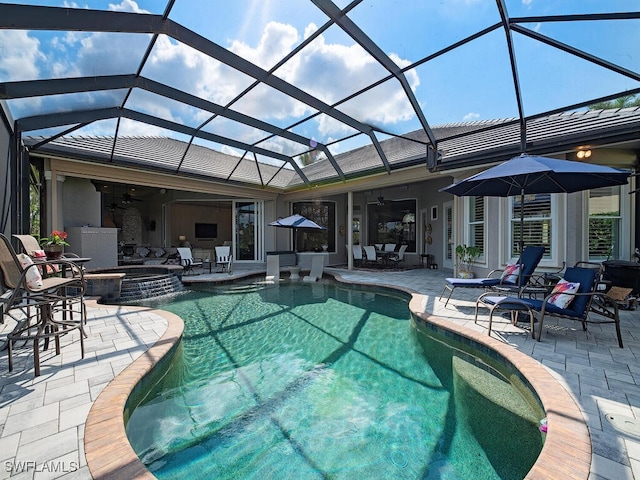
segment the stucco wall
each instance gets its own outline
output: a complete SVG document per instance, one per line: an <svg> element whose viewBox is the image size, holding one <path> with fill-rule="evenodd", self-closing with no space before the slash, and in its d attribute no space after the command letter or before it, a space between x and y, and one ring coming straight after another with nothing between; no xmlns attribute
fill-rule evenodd
<svg viewBox="0 0 640 480"><path fill-rule="evenodd" d="M9 151L11 139L11 135L6 123L0 120L0 209L0 231L8 236L11 234L11 216L8 211L10 198L10 186L11 176L8 162L9 160ZM3 101L1 107L5 105Z"/></svg>

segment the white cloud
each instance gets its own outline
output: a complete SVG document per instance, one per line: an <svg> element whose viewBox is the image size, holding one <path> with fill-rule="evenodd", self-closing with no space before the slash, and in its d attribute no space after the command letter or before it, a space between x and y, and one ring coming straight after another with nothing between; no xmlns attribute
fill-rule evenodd
<svg viewBox="0 0 640 480"><path fill-rule="evenodd" d="M234 156L238 157L242 157L242 153L235 149L235 148L225 145L223 145L221 149L221 152L225 154Z"/></svg>
<svg viewBox="0 0 640 480"><path fill-rule="evenodd" d="M0 79L3 81L9 81L32 80L40 78L40 72L38 65L46 61L46 57L40 50L40 44L39 40L28 35L27 31L0 30Z"/></svg>
<svg viewBox="0 0 640 480"><path fill-rule="evenodd" d="M299 39L298 31L292 26L274 22L268 22L256 48L253 48L241 41L231 41L230 50L242 57L260 66L265 69L269 69L291 51Z"/></svg>
<svg viewBox="0 0 640 480"><path fill-rule="evenodd" d="M463 120L465 122L471 122L476 120L480 118L480 114L472 112L471 112L464 115Z"/></svg>
<svg viewBox="0 0 640 480"><path fill-rule="evenodd" d="M91 76L135 73L150 40L150 34L64 32L57 36L48 36L45 44L24 32L0 31L0 69L6 80L51 77ZM389 74L367 52L353 42L346 44L332 43L323 34L274 74L330 105L338 101L347 93L352 93ZM255 80L165 35L160 35L142 72L144 76L222 105L226 105ZM228 49L267 70L318 28L310 22L302 33L291 25L272 21L267 23L255 47L239 40L230 40ZM362 122L381 125L405 121L412 116L413 112L398 82L394 80L378 87L361 99L349 101L349 113ZM261 84L231 108L279 126L286 126L314 112L313 108ZM188 108L176 108L168 103L140 96L137 105L145 111L173 121L193 124L194 117L202 121L208 114ZM326 115L320 115L309 123L306 133L322 143L352 133L353 129ZM253 129L239 129L231 123L223 124L215 133L249 143L257 141ZM275 138L264 144L277 151L287 154L298 153L300 146ZM123 0L108 6L113 11L144 12L134 0ZM406 76L413 91L421 84L416 71L408 71ZM260 11L251 13L264 19L271 7L264 4ZM392 60L401 66L407 66L409 62L393 54ZM155 132L156 128L151 127L145 134Z"/></svg>
<svg viewBox="0 0 640 480"><path fill-rule="evenodd" d="M109 4L109 10L116 11L130 12L137 13L150 13L149 11L139 8L138 4L134 1L130 0L122 0L120 4Z"/></svg>

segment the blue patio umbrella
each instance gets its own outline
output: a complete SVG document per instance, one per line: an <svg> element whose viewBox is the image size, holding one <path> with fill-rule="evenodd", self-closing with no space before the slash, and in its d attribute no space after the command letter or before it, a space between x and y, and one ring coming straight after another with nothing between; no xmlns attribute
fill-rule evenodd
<svg viewBox="0 0 640 480"><path fill-rule="evenodd" d="M441 189L442 192L448 192L458 196L493 196L506 197L520 194L520 229L519 252L523 251L524 221L524 196L528 194L549 193L569 193L608 186L623 185L627 183L630 172L626 170L580 162L556 159L546 157L523 154L498 165Z"/></svg>

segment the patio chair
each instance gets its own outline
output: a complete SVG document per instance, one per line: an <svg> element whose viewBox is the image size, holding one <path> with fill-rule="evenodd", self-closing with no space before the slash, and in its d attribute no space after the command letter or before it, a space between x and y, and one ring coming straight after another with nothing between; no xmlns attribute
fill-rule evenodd
<svg viewBox="0 0 640 480"><path fill-rule="evenodd" d="M384 245L384 249L382 249L386 252L394 252L396 247L396 244L394 243L387 243L385 244Z"/></svg>
<svg viewBox="0 0 640 480"><path fill-rule="evenodd" d="M490 272L488 277L467 279L455 278L446 278L444 286L439 299L442 300L445 290L449 290L449 294L445 302L445 308L453 292L457 288L482 288L486 290L495 287L506 287L516 290L521 289L531 281L532 281L534 272L543 256L545 248L541 246L527 246L522 253L521 258L516 264L510 265L514 270L507 272L501 269L497 269ZM522 269L521 275L515 269L515 265ZM497 273L504 273L499 277Z"/></svg>
<svg viewBox="0 0 640 480"><path fill-rule="evenodd" d="M198 267L201 269L203 265L202 259L195 259L192 255L191 248L185 247L176 247L184 270L184 274L187 275L190 273L197 274L194 269Z"/></svg>
<svg viewBox="0 0 640 480"><path fill-rule="evenodd" d="M375 265L379 264L376 248L375 247L370 245L367 245L362 247L363 250L366 258L366 264L369 265Z"/></svg>
<svg viewBox="0 0 640 480"><path fill-rule="evenodd" d="M222 271L231 274L232 259L231 248L230 246L215 246L216 262L216 266L222 266Z"/></svg>
<svg viewBox="0 0 640 480"><path fill-rule="evenodd" d="M280 281L280 268L279 255L267 255L267 264L265 282L276 282Z"/></svg>
<svg viewBox="0 0 640 480"><path fill-rule="evenodd" d="M78 329L80 333L81 355L84 359L84 332L83 325L86 321L86 314L84 302L85 282L82 270L70 261L62 260L34 262L25 254L17 255L8 238L0 233L0 268L2 272L3 282L8 291L2 297L2 314L13 319L17 324L7 336L8 363L9 371L13 371L13 345L19 341L33 341L34 373L36 377L40 375L39 343L42 338L46 350L50 339L54 338L56 355L60 353L60 337ZM42 276L40 268L52 265L64 266L70 272L69 276Z"/></svg>
<svg viewBox="0 0 640 480"><path fill-rule="evenodd" d="M507 310L512 312L512 320L517 319L516 312L527 312L531 323L532 336L534 336L534 326L536 319L538 324L537 341L540 341L545 317L549 316L581 322L583 330L587 331L587 323L601 324L614 323L619 347L623 348L620 328L618 303L597 288L602 278L602 265L589 262L579 262L573 267L567 268L562 278L544 299L524 298L509 296L497 296L493 291L481 295L476 302L475 320L477 324L478 307L483 306L489 309L489 335L491 331L494 310ZM605 319L592 319L589 314L596 314Z"/></svg>
<svg viewBox="0 0 640 480"><path fill-rule="evenodd" d="M12 236L19 240L22 246L24 252L31 257L35 257L35 252L43 249L39 244L37 239L31 235L19 235L15 234Z"/></svg>
<svg viewBox="0 0 640 480"><path fill-rule="evenodd" d="M402 245L401 245L398 252L388 258L389 261L397 265L398 264L403 261L404 261L404 254L408 247L408 245L404 244Z"/></svg>
<svg viewBox="0 0 640 480"><path fill-rule="evenodd" d="M321 278L323 274L324 256L322 255L314 255L312 259L312 264L311 269L309 275L302 278L303 282L315 282Z"/></svg>
<svg viewBox="0 0 640 480"><path fill-rule="evenodd" d="M352 245L352 250L353 262L354 266L361 266L364 261L362 246L360 245ZM346 245L347 251L348 254L348 245Z"/></svg>

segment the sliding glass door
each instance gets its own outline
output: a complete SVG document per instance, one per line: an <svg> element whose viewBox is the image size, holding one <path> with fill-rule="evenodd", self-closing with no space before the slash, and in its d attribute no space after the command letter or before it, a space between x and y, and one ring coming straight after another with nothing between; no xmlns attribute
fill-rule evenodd
<svg viewBox="0 0 640 480"><path fill-rule="evenodd" d="M264 240L263 201L234 201L234 209L235 213L234 218L234 261L264 261Z"/></svg>

